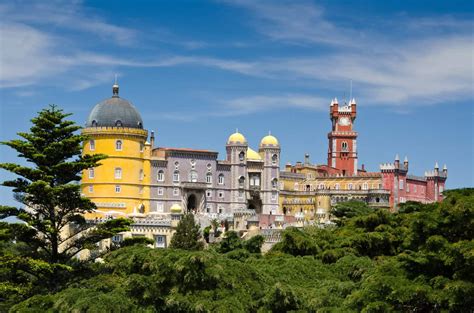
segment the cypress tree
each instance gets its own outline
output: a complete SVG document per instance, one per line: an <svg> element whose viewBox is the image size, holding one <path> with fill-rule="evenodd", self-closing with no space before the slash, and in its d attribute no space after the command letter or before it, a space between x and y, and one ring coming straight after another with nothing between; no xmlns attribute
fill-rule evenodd
<svg viewBox="0 0 474 313"><path fill-rule="evenodd" d="M182 249L187 250L201 250L203 247L203 243L204 242L200 241L201 237L199 226L195 223L194 216L191 213L185 214L178 224L176 231L171 240L170 248Z"/></svg>

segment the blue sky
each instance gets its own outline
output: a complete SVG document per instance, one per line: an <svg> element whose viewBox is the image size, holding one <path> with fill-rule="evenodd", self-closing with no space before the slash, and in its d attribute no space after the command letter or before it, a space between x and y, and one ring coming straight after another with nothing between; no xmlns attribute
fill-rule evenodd
<svg viewBox="0 0 474 313"><path fill-rule="evenodd" d="M326 163L329 102L335 97L342 101L349 96L351 79L359 111L355 126L358 133L359 164L374 172L380 163L393 161L395 154L409 157L411 174L421 175L438 161L441 167L446 162L449 171L448 188L474 186L473 99L473 7L470 1L279 1L226 0L205 2L191 1L10 1L0 3L0 141L16 138L16 132L29 130L31 117L48 104L54 103L74 114L72 118L83 126L89 112L96 103L110 95L114 74L118 74L121 96L132 101L140 109L146 129L156 131L158 146L204 148L218 151L223 158L226 138L238 127L255 150L261 138L270 131L281 141L283 163L300 161L307 152L314 163ZM0 152L2 162L19 162L16 153L2 145ZM11 192L2 186L0 193L3 202L11 202ZM2 170L0 180L11 177Z"/></svg>

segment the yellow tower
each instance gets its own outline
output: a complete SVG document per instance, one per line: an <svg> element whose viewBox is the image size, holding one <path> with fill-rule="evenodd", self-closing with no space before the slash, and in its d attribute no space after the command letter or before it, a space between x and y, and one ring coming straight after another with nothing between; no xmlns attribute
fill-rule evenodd
<svg viewBox="0 0 474 313"><path fill-rule="evenodd" d="M103 218L109 216L141 216L149 211L150 187L150 167L151 145L147 142L148 132L143 127L143 121L137 109L128 101L119 97L119 87L116 82L113 86L113 96L97 104L90 113L82 134L88 135L90 139L84 145L83 154L106 154L108 158L99 162L103 165L84 171L81 184L82 193L94 202L97 207L97 211L86 216L86 218Z"/></svg>

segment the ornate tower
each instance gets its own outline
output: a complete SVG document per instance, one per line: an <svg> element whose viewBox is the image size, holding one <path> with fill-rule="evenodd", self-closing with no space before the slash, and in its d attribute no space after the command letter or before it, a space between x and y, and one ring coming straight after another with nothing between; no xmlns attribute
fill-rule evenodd
<svg viewBox="0 0 474 313"><path fill-rule="evenodd" d="M262 214L278 214L279 187L280 147L278 140L273 136L269 134L260 141L259 152L264 161L264 168L262 174L262 184L261 188L262 198Z"/></svg>
<svg viewBox="0 0 474 313"><path fill-rule="evenodd" d="M246 192L248 190L247 171L247 156L248 144L246 138L240 133L237 130L235 133L229 136L226 146L227 158L227 162L229 162L231 166L230 182L230 208L232 212L238 209L243 209L247 207Z"/></svg>
<svg viewBox="0 0 474 313"><path fill-rule="evenodd" d="M109 215L122 216L131 216L135 215L142 216L149 211L149 182L151 146L146 141L148 133L143 127L143 121L137 109L127 100L119 97L119 87L116 82L113 86L113 96L98 103L91 111L82 133L89 136L89 140L84 145L82 154L105 154L109 157L101 161L101 166L84 171L81 182L82 193L92 200L98 208L95 213L88 214L88 218L97 217L105 217Z"/></svg>
<svg viewBox="0 0 474 313"><path fill-rule="evenodd" d="M349 104L339 108L337 97L331 101L330 110L330 118L332 122L332 131L328 135L329 142L328 153L328 166L341 170L343 175L348 175L348 176L357 174L357 148L356 141L358 133L353 130L353 123L356 117L356 104L355 99L352 99Z"/></svg>

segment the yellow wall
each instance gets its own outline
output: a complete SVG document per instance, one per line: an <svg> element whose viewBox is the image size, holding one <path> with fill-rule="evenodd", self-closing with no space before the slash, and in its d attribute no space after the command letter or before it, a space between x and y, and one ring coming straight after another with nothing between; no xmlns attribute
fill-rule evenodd
<svg viewBox="0 0 474 313"><path fill-rule="evenodd" d="M99 162L102 164L94 169L94 178L90 179L88 170L84 171L81 184L82 193L98 205L98 210L103 212L112 211L127 214L132 213L139 208L142 203L145 207L145 212L149 212L150 179L149 175L150 171L150 146L145 144L147 136L147 131L139 129L107 127L84 128L83 133L89 136L91 140L95 140L95 149L91 151L90 140L84 144L83 154L105 154L109 157ZM121 167L122 173L121 179L115 178L115 169ZM94 213L92 214L87 214L86 218L104 217L104 214ZM122 140L122 150L116 150L116 140ZM119 204L125 204L125 207L110 207L111 204ZM119 194L115 190L115 185L120 185L121 189ZM140 170L143 170L143 179L140 179ZM93 192L90 193L89 186L93 185ZM107 204L105 207L101 204Z"/></svg>

